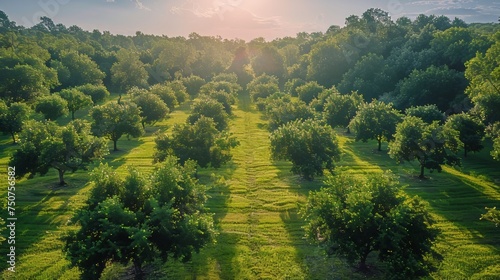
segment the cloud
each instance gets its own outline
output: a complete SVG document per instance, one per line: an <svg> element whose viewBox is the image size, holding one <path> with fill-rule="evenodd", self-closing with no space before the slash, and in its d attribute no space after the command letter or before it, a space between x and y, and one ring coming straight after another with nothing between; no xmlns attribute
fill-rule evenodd
<svg viewBox="0 0 500 280"><path fill-rule="evenodd" d="M130 1L135 3L136 8L143 10L150 11L151 11L151 9L144 5L142 1L140 0L130 0ZM117 1L115 0L106 0L106 2L110 3L114 3Z"/></svg>

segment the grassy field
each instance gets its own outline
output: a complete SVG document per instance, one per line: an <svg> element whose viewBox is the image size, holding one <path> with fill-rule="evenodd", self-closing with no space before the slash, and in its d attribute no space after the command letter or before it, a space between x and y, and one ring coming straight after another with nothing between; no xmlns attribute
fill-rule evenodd
<svg viewBox="0 0 500 280"><path fill-rule="evenodd" d="M162 266L161 272L150 278L158 279L362 279L367 278L353 270L340 259L324 256L322 250L303 239L303 222L298 213L299 206L306 200L308 191L320 189L321 177L310 183L288 172L291 166L288 162L275 162L270 159L267 122L251 104L247 95L241 95L231 121L231 131L241 143L233 152L233 161L220 169L205 169L200 171L202 183L210 183L212 173L222 178L211 188L208 206L215 216L220 233L216 244L208 246L187 263L170 262ZM370 173L391 170L400 176L408 193L420 196L427 201L442 233L435 247L442 259L431 276L437 279L497 279L500 274L500 230L490 223L478 220L485 207L500 206L500 163L492 160L487 151L471 155L465 159L461 168L445 168L443 172L429 174L430 180L416 179L417 167L411 164L398 165L383 152L376 152L376 142L360 143L354 142L351 136L338 131L343 153L342 160L337 165L336 172ZM52 172L43 177L19 181L17 186L16 273L3 272L3 278L29 279L78 279L78 270L70 268L61 251L62 243L59 239L65 231L71 228L67 222L77 208L82 206L91 187L87 183L88 171L83 170L67 176L68 187L57 187L57 174ZM130 164L146 172L151 170L154 145L154 132L185 121L189 112L189 104L185 104L171 114L170 118L147 130L146 135L138 139L123 138L117 143L120 151L109 154L105 161L123 173ZM8 136L0 139L0 163L4 171L10 153L15 149ZM119 266L112 266L104 275L110 279L127 270ZM6 243L2 243L0 255L6 255ZM5 196L6 188L1 188L0 195ZM379 277L376 271L372 278Z"/></svg>

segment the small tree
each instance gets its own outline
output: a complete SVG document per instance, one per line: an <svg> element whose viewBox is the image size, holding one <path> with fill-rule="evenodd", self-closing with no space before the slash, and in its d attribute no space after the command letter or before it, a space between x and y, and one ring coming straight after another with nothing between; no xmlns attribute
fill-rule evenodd
<svg viewBox="0 0 500 280"><path fill-rule="evenodd" d="M420 173L419 178L424 178L424 169L436 170L440 172L444 163L452 166L456 165L460 165L460 159L454 154L460 146L459 134L457 131L444 126L440 126L438 122L434 122L431 124L427 124L418 117L408 116L400 123L397 126L393 141L389 143L389 155L398 162L418 160L420 167Z"/></svg>
<svg viewBox="0 0 500 280"><path fill-rule="evenodd" d="M146 123L151 124L164 119L169 113L169 109L165 103L156 95L149 93L142 93L144 94L139 94L132 97L133 102L136 103L140 110L141 122L143 129Z"/></svg>
<svg viewBox="0 0 500 280"><path fill-rule="evenodd" d="M172 89L178 103L181 104L190 98L187 92L187 89L182 82L183 81L177 80L169 82L166 83L166 85Z"/></svg>
<svg viewBox="0 0 500 280"><path fill-rule="evenodd" d="M74 89L76 89L82 92L86 95L90 96L94 104L101 102L105 100L110 96L110 94L106 87L103 85L84 84L86 85L79 86Z"/></svg>
<svg viewBox="0 0 500 280"><path fill-rule="evenodd" d="M339 126L346 127L349 134L349 124L352 118L355 116L358 109L363 103L363 96L357 93L358 92L354 92L349 95L343 95L338 93L334 93L330 95L326 98L323 110L323 117L326 122L331 126L335 128Z"/></svg>
<svg viewBox="0 0 500 280"><path fill-rule="evenodd" d="M198 93L201 87L205 84L205 80L198 76L190 75L192 76L182 78L181 80L186 88L187 92L191 97L191 98L195 97Z"/></svg>
<svg viewBox="0 0 500 280"><path fill-rule="evenodd" d="M166 85L165 85L158 84L154 85L149 88L149 92L155 95L156 95L166 104L170 111L174 110L177 105L179 105L179 103L175 94L174 90L170 87Z"/></svg>
<svg viewBox="0 0 500 280"><path fill-rule="evenodd" d="M445 116L443 112L441 112L437 106L433 104L429 105L417 106L411 107L405 110L406 115L411 116L419 117L420 118L425 122L430 124L434 121L438 121L441 125L444 122L445 118Z"/></svg>
<svg viewBox="0 0 500 280"><path fill-rule="evenodd" d="M172 258L185 262L191 259L193 252L197 252L207 244L213 242L217 234L214 227L212 214L208 213L204 205L207 199L206 188L193 177L195 166L192 162L187 162L182 166L178 164L176 158L170 157L157 167L154 173L148 179L136 170L130 168L128 176L124 180L107 166L101 166L92 173L91 181L95 186L85 206L76 213L72 221L80 225L80 229L68 233L65 237L64 251L72 266L77 266L82 272L82 279L98 279L108 263L119 262L125 265L132 263L135 269L135 278L140 279L143 275L143 265L159 259L163 261Z"/></svg>
<svg viewBox="0 0 500 280"><path fill-rule="evenodd" d="M299 99L307 103L308 104L322 92L322 91L326 89L315 81L311 81L313 82L308 82L303 85L297 87L296 89Z"/></svg>
<svg viewBox="0 0 500 280"><path fill-rule="evenodd" d="M24 103L13 103L8 106L0 99L0 129L3 133L7 133L11 135L13 143L16 143L16 134L22 131L24 123L29 119L31 112L29 106Z"/></svg>
<svg viewBox="0 0 500 280"><path fill-rule="evenodd" d="M66 126L61 128L52 122L46 122L30 121L26 123L26 127L20 135L20 147L13 155L10 161L10 165L16 166L16 176L21 177L29 173L33 175L37 173L44 175L52 168L58 171L60 185L65 185L64 174L68 171L73 172L81 168L90 162L103 156L107 153L106 142L99 138L92 136L90 132L90 125L83 121L77 120L71 122Z"/></svg>
<svg viewBox="0 0 500 280"><path fill-rule="evenodd" d="M143 132L141 124L141 111L136 104L128 102L121 102L120 104L114 103L108 103L104 105L96 106L91 110L91 116L93 120L92 126L92 130L95 135L100 137L104 136L109 138L113 143L114 151L118 151L117 142L121 137L122 135L127 134L133 137L139 137Z"/></svg>
<svg viewBox="0 0 500 280"><path fill-rule="evenodd" d="M91 97L86 95L82 92L76 89L63 89L60 93L59 91L59 96L66 100L68 109L71 114L72 120L74 120L74 113L78 110L84 108L93 104Z"/></svg>
<svg viewBox="0 0 500 280"><path fill-rule="evenodd" d="M211 118L214 120L216 127L219 131L226 129L228 126L228 116L224 109L224 107L222 104L211 98L203 98L194 103L192 107L192 112L190 116L189 114L188 121L189 123L193 124L199 119L203 116Z"/></svg>
<svg viewBox="0 0 500 280"><path fill-rule="evenodd" d="M47 96L43 96L37 99L35 106L35 111L44 115L45 119L50 120L55 120L64 115L67 115L68 111L68 102L58 95L49 95Z"/></svg>
<svg viewBox="0 0 500 280"><path fill-rule="evenodd" d="M269 120L269 127L270 131L273 131L285 124L295 120L302 119L300 120L313 119L314 117L314 111L304 102L300 100L294 102L289 100L286 98L280 98L271 100L265 99L265 103L267 103L266 114Z"/></svg>
<svg viewBox="0 0 500 280"><path fill-rule="evenodd" d="M328 169L331 173L334 167L333 162L339 160L340 156L340 152L335 134L333 130L330 126L321 124L317 121L309 119L304 121L300 120L296 120L288 123L280 127L272 133L270 137L271 143L271 154L274 159L279 160L290 160L293 165L291 170L294 174L298 174L308 180L312 180L315 175L323 175L324 168Z"/></svg>
<svg viewBox="0 0 500 280"><path fill-rule="evenodd" d="M470 115L465 113L453 115L447 119L445 126L451 129L455 130L459 132L459 138L463 145L464 153L464 157L467 157L468 152L475 152L479 151L485 147L482 144L483 137L485 136L485 127L480 120Z"/></svg>
<svg viewBox="0 0 500 280"><path fill-rule="evenodd" d="M410 278L423 275L425 271L425 256L432 251L432 245L439 232L432 226L434 222L422 200L417 197L410 197L406 195L395 178L391 173L371 175L367 178L344 174L328 177L325 182L326 186L319 191L310 193L303 215L307 223L305 227L307 237L311 240L324 245L327 252L337 254L344 257L351 263L356 263L363 272L367 270L366 261L371 252L378 252L378 259L382 262L387 263L387 274L388 278L396 277L401 278Z"/></svg>
<svg viewBox="0 0 500 280"><path fill-rule="evenodd" d="M378 151L381 151L381 141L390 141L393 137L394 131L395 133L397 123L400 122L402 116L397 110L392 107L392 104L386 104L380 101L373 100L371 103L365 104L360 107L355 116L351 121L349 125L356 133L355 140L365 142L371 139L378 141Z"/></svg>
<svg viewBox="0 0 500 280"><path fill-rule="evenodd" d="M232 113L232 108L231 106L235 104L236 100L234 96L224 91L220 90L219 91L215 91L209 92L200 96L201 99L211 98L222 104L226 113L229 115L233 114Z"/></svg>
<svg viewBox="0 0 500 280"><path fill-rule="evenodd" d="M185 162L190 159L195 161L202 167L206 167L210 164L213 167L217 168L231 159L230 150L240 143L226 131L221 132L216 129L213 119L202 116L193 125L187 124L178 125L174 126L171 136L163 134L158 135L154 142L156 142L155 161L164 161L170 154L180 158L181 163Z"/></svg>

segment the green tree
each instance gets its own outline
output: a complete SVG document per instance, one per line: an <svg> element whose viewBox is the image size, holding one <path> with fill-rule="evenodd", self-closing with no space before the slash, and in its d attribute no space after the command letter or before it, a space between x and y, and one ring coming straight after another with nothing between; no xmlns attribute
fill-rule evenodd
<svg viewBox="0 0 500 280"><path fill-rule="evenodd" d="M135 137L139 137L144 133L141 124L141 111L136 104L129 102L121 102L120 104L114 103L108 103L104 105L100 105L96 106L91 110L90 114L93 120L92 127L92 132L97 136L102 137L104 136L110 139L113 143L114 151L118 150L117 145L117 141L125 134Z"/></svg>
<svg viewBox="0 0 500 280"><path fill-rule="evenodd" d="M200 89L206 82L205 80L198 76L192 75L188 76L190 77L185 77L181 79L181 80L186 88L187 92L191 97L191 98L195 97L198 93Z"/></svg>
<svg viewBox="0 0 500 280"><path fill-rule="evenodd" d="M351 120L356 114L359 107L364 103L362 95L355 92L353 93L346 95L335 93L329 95L326 98L323 110L323 118L326 122L328 124L334 128L339 126L346 127L348 133L350 132L349 128L349 124Z"/></svg>
<svg viewBox="0 0 500 280"><path fill-rule="evenodd" d="M185 162L190 159L195 161L202 167L206 167L209 165L216 168L227 162L232 158L230 150L238 145L238 141L226 131L218 131L212 118L202 116L193 124L183 124L174 126L171 136L163 134L159 134L155 140L156 144L155 153L155 161L164 161L169 155L173 155L179 157L181 163Z"/></svg>
<svg viewBox="0 0 500 280"><path fill-rule="evenodd" d="M300 120L313 119L315 116L314 112L304 101L291 101L286 98L280 98L273 100L268 100L269 98L265 99L265 103L267 103L266 114L269 120L269 128L272 132L277 129L281 126L295 120L302 119Z"/></svg>
<svg viewBox="0 0 500 280"><path fill-rule="evenodd" d="M420 167L420 173L419 178L425 178L424 173L425 169L441 171L443 163L453 166L460 165L460 159L454 154L460 146L459 133L455 130L451 129L446 126L440 126L438 122L433 122L432 124L428 124L418 117L408 116L400 123L397 126L393 141L389 143L389 155L399 163L406 161L418 160Z"/></svg>
<svg viewBox="0 0 500 280"><path fill-rule="evenodd" d="M178 103L181 104L190 98L187 92L187 89L182 82L183 81L177 80L169 82L166 83L166 85L172 89Z"/></svg>
<svg viewBox="0 0 500 280"><path fill-rule="evenodd" d="M307 69L307 76L309 80L317 81L319 84L328 88L341 81L343 75L348 69L348 64L346 55L335 40L327 40L314 45L309 55L309 65Z"/></svg>
<svg viewBox="0 0 500 280"><path fill-rule="evenodd" d="M85 107L93 105L92 98L77 89L73 88L74 89L64 89L62 90L57 94L61 97L65 100L66 100L68 109L71 114L72 120L74 120L74 113L78 110L85 108Z"/></svg>
<svg viewBox="0 0 500 280"><path fill-rule="evenodd" d="M202 95L200 95L201 100L202 99L211 98L222 104L227 115L231 115L232 113L232 107L230 107L236 103L236 98L232 95L226 92L226 91L219 90L217 91L212 91Z"/></svg>
<svg viewBox="0 0 500 280"><path fill-rule="evenodd" d="M108 92L107 88L103 85L84 84L86 85L82 85L75 88L76 89L91 97L93 103L96 104L100 102L105 101L110 95L109 90Z"/></svg>
<svg viewBox="0 0 500 280"><path fill-rule="evenodd" d="M274 160L290 160L293 165L291 170L294 174L298 174L308 180L312 180L315 175L323 175L324 168L328 169L331 173L334 167L333 162L339 160L340 156L340 152L336 136L333 130L330 126L322 124L314 120L309 119L304 121L300 120L296 120L288 123L280 127L272 133L270 137L271 143L271 154Z"/></svg>
<svg viewBox="0 0 500 280"><path fill-rule="evenodd" d="M161 100L166 104L170 111L174 110L177 105L179 105L179 103L176 96L174 91L170 86L159 84L155 84L149 88L149 92L160 97ZM128 91L138 90L138 88L133 88Z"/></svg>
<svg viewBox="0 0 500 280"><path fill-rule="evenodd" d="M20 142L19 149L13 154L10 160L10 164L16 167L16 176L21 177L29 173L34 176L37 173L44 175L52 168L58 171L60 185L65 185L64 174L68 171L73 172L83 167L94 160L102 157L108 152L106 142L99 138L91 135L90 130L90 125L84 121L76 120L63 127L59 127L55 123L48 121L49 122L28 121L25 125L25 129L19 134Z"/></svg>
<svg viewBox="0 0 500 280"><path fill-rule="evenodd" d="M384 173L365 177L343 174L336 176L329 176L325 182L326 186L319 191L310 193L305 207L303 211L303 216L307 222L305 228L307 237L311 240L325 246L327 251L344 257L351 263L357 263L360 270L367 271L367 257L375 251L380 262L387 263L386 278L411 278L424 275L426 267L426 258L432 251L432 246L439 232L433 225L434 221L428 211L427 206L420 198L408 196L391 173Z"/></svg>
<svg viewBox="0 0 500 280"><path fill-rule="evenodd" d="M142 127L145 128L145 124L153 124L158 121L163 120L167 116L169 112L169 108L167 106L157 95L149 93L141 93L143 94L138 94L132 97L133 102L139 107L141 119Z"/></svg>
<svg viewBox="0 0 500 280"><path fill-rule="evenodd" d="M200 184L194 177L195 165L188 161L181 167L176 158L168 157L163 163L159 164L153 174L147 178L136 170L129 168L129 174L124 180L108 166L101 166L92 172L91 181L94 187L85 206L76 212L71 221L80 225L79 229L69 232L64 238L65 244L63 249L72 266L78 267L82 272L82 279L98 279L108 263L118 262L124 264L133 264L136 280L143 277L143 265L159 259L165 261L171 258L186 262L191 259L193 252L197 252L206 245L214 241L217 234L215 230L212 216L205 207L207 198L205 186Z"/></svg>
<svg viewBox="0 0 500 280"><path fill-rule="evenodd" d="M445 119L445 116L443 112L441 112L435 104L429 104L431 105L415 106L406 109L405 112L407 116L413 116L421 118L425 123L429 123L430 124L435 121L437 121L441 124L443 124Z"/></svg>
<svg viewBox="0 0 500 280"><path fill-rule="evenodd" d="M255 102L260 98L265 98L279 91L279 80L275 76L271 76L266 74L264 74L255 78L249 83L247 85L247 90L250 95Z"/></svg>
<svg viewBox="0 0 500 280"><path fill-rule="evenodd" d="M451 129L455 130L459 132L459 138L463 145L464 153L464 157L467 157L468 152L477 152L484 148L482 141L485 135L485 127L480 120L466 113L462 113L460 114L452 115L446 120L445 126Z"/></svg>
<svg viewBox="0 0 500 280"><path fill-rule="evenodd" d="M300 86L295 89L300 100L301 100L308 104L314 99L317 98L320 93L326 89L315 81L311 81L311 82L304 83L306 84Z"/></svg>
<svg viewBox="0 0 500 280"><path fill-rule="evenodd" d="M125 49L121 49L116 53L117 60L110 69L111 73L111 79L114 85L122 92L126 91L133 87L140 87L142 88L147 87L148 83L147 81L148 75L147 71L145 69L144 64L140 61L139 57L136 53L129 51Z"/></svg>
<svg viewBox="0 0 500 280"><path fill-rule="evenodd" d="M356 135L355 137L356 141L361 141L365 142L372 139L378 141L378 151L381 151L381 145L382 141L391 141L396 130L396 125L400 122L402 117L401 113L392 107L392 104L386 104L380 101L374 100L370 103L367 103L360 106L356 114L348 126L355 131Z"/></svg>
<svg viewBox="0 0 500 280"><path fill-rule="evenodd" d="M16 134L22 131L25 122L29 119L31 114L31 110L29 106L24 103L11 103L9 107L0 99L0 130L1 132L10 134L14 143L16 143Z"/></svg>
<svg viewBox="0 0 500 280"><path fill-rule="evenodd" d="M213 119L216 127L220 132L228 127L228 116L225 110L223 105L216 100L209 98L203 98L194 103L192 107L192 113L188 117L187 122L193 124L203 116Z"/></svg>
<svg viewBox="0 0 500 280"><path fill-rule="evenodd" d="M77 51L63 51L60 55L60 60L63 65L68 69L69 73L69 77L66 81L61 81L62 87L72 87L87 84L101 84L103 79L105 78L105 74L100 70L98 66L88 55L76 52Z"/></svg>
<svg viewBox="0 0 500 280"><path fill-rule="evenodd" d="M251 62L252 67L256 75L259 76L265 74L277 77L278 79L282 79L284 77L285 71L284 61L282 56L276 48L271 46L263 46L259 51L257 55Z"/></svg>
<svg viewBox="0 0 500 280"><path fill-rule="evenodd" d="M43 114L46 120L55 120L62 116L67 115L68 111L68 105L67 101L58 95L54 94L40 97L36 100L35 107L35 111Z"/></svg>

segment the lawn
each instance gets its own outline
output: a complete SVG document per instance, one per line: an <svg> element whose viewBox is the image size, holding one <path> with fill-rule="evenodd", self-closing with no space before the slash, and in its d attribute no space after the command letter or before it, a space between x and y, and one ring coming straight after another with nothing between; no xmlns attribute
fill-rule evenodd
<svg viewBox="0 0 500 280"><path fill-rule="evenodd" d="M211 185L208 208L213 212L220 232L216 243L205 248L188 263L170 262L162 266L160 272L150 277L156 279L362 279L366 278L352 269L340 258L325 256L322 250L303 239L303 221L298 213L301 204L305 202L308 191L320 189L322 177L312 182L305 181L290 173L291 163L270 160L267 122L251 103L247 95L241 94L229 129L241 144L233 150L233 161L219 169L204 169L200 171L200 181ZM335 172L351 172L358 174L390 170L399 175L409 194L418 195L427 201L442 233L435 247L442 259L431 276L437 279L495 279L500 273L500 230L490 223L478 220L485 207L500 206L500 162L492 160L487 150L464 159L462 168L445 168L442 173L428 173L429 180L416 179L418 169L415 164L397 164L386 154L387 144L381 152L376 152L376 142L361 143L353 141L353 137L337 130L343 154ZM61 250L63 244L59 239L70 227L67 222L77 208L83 205L91 187L87 182L89 170L81 170L67 176L68 187L57 187L57 175L53 171L45 176L19 180L16 191L17 214L16 243L16 275L4 271L3 278L14 276L18 279L78 279L78 270L70 268ZM170 118L146 129L146 135L137 139L122 138L118 143L120 151L111 153L103 160L125 174L128 166L134 166L146 172L151 171L154 146L154 131L170 129L173 124L185 122L189 112L189 104L185 104L172 113ZM6 166L9 154L14 148L8 136L0 138L0 165ZM113 266L104 274L111 278L127 271L122 266ZM2 243L1 255L6 255L6 243ZM5 198L6 187L0 193ZM379 277L376 270L372 278ZM211 174L218 178L216 183Z"/></svg>

